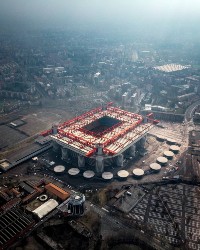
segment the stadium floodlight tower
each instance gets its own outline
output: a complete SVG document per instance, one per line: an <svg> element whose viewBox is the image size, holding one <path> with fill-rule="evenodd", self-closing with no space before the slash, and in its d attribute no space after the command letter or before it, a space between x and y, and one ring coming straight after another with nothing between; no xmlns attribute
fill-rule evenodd
<svg viewBox="0 0 200 250"><path fill-rule="evenodd" d="M46 131L42 133L44 136L50 134L53 142L53 147L56 152L61 146L62 159L75 158L80 169L85 167L86 164L94 167L97 173L101 173L104 172L104 167L112 165L113 166L123 167L124 158L124 154L128 154L131 156L135 156L135 152L137 144L144 147L145 136L158 121L152 119L153 114L152 113L144 117L138 114L132 113L112 106L110 102L109 104L94 109L57 126L57 132L53 134L51 130Z"/></svg>

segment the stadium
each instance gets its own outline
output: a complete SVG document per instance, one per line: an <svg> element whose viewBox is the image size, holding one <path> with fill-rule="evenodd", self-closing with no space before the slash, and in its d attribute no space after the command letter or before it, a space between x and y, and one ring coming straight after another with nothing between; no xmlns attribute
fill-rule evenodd
<svg viewBox="0 0 200 250"><path fill-rule="evenodd" d="M141 115L133 113L114 107L110 104L96 108L70 120L61 124L56 127L55 126L50 130L43 132L44 136L50 134L52 141L54 150L58 152L61 148L62 159L66 161L71 160L75 161L79 169L83 169L87 166L91 166L98 173L102 173L105 167L114 166L123 168L124 158L126 156L134 157L136 150L143 151L147 134L158 121L152 119L153 114L150 114L145 117Z"/></svg>

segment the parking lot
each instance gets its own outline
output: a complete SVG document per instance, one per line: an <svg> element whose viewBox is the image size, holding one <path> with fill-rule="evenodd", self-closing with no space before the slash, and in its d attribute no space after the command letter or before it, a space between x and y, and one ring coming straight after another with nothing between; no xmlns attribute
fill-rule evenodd
<svg viewBox="0 0 200 250"><path fill-rule="evenodd" d="M154 233L156 235L164 241L168 241L173 244L177 244L182 242L186 245L188 245L189 249L200 249L200 206L199 187L182 184L166 184L168 185L158 186L146 195L129 214L129 218L137 221L142 224L150 226Z"/></svg>

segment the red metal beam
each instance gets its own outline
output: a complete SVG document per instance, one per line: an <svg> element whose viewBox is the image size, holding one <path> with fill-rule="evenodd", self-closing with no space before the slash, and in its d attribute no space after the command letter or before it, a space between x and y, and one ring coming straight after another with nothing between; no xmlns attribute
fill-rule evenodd
<svg viewBox="0 0 200 250"><path fill-rule="evenodd" d="M70 120L59 125L59 128L63 128L67 127L67 126L72 124L80 120L85 119L85 118L94 114L98 112L102 111L102 107L97 107L99 108L96 108L85 113Z"/></svg>
<svg viewBox="0 0 200 250"><path fill-rule="evenodd" d="M93 149L86 154L86 157L90 157L96 152L96 148Z"/></svg>
<svg viewBox="0 0 200 250"><path fill-rule="evenodd" d="M111 138L109 139L103 144L104 146L105 147L112 143L116 140L124 135L133 129L137 126L142 123L142 120L139 120L124 130L119 133L115 135Z"/></svg>
<svg viewBox="0 0 200 250"><path fill-rule="evenodd" d="M94 143L92 142L90 142L81 137L79 137L71 133L67 132L63 131L65 130L59 129L58 130L58 134L62 136L69 137L67 138L74 140L72 141L76 141L87 146L92 147L94 146Z"/></svg>
<svg viewBox="0 0 200 250"><path fill-rule="evenodd" d="M105 154L112 155L116 154L116 152L106 148L103 148L103 151Z"/></svg>
<svg viewBox="0 0 200 250"><path fill-rule="evenodd" d="M143 118L141 115L133 113L127 112L129 111L122 110L116 107L109 107L108 110L110 110L122 115L125 115L132 118L136 118L140 120L140 119L144 119Z"/></svg>
<svg viewBox="0 0 200 250"><path fill-rule="evenodd" d="M40 133L41 136L45 136L44 137L49 135L52 134L52 129L50 129L45 131L44 131Z"/></svg>

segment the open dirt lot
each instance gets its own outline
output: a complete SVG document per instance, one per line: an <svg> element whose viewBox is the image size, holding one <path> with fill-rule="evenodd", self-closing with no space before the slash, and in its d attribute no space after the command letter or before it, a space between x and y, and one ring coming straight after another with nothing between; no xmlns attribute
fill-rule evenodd
<svg viewBox="0 0 200 250"><path fill-rule="evenodd" d="M53 124L57 124L68 120L74 116L68 111L64 109L54 108L35 108L37 109L32 109L25 111L20 112L16 112L12 114L9 114L3 117L0 117L0 133L0 153L1 151L0 159L10 157L15 160L21 157L20 155L20 151L28 149L29 153L33 150L35 150L38 148L34 141L34 136L42 131L46 130L51 128ZM25 124L21 126L16 129L11 128L7 125L12 121L17 119L25 120ZM29 140L28 136L33 137Z"/></svg>
<svg viewBox="0 0 200 250"><path fill-rule="evenodd" d="M3 126L0 126L0 150L12 145L26 138L26 135L23 134L16 130L5 125L1 125Z"/></svg>
<svg viewBox="0 0 200 250"><path fill-rule="evenodd" d="M23 120L27 123L25 124L18 129L20 130L31 136L44 130L49 129L51 128L53 124L57 124L65 121L71 118L72 118L72 116L69 112L64 110L56 109L40 108L42 109L36 110L36 111L26 115L21 118Z"/></svg>

